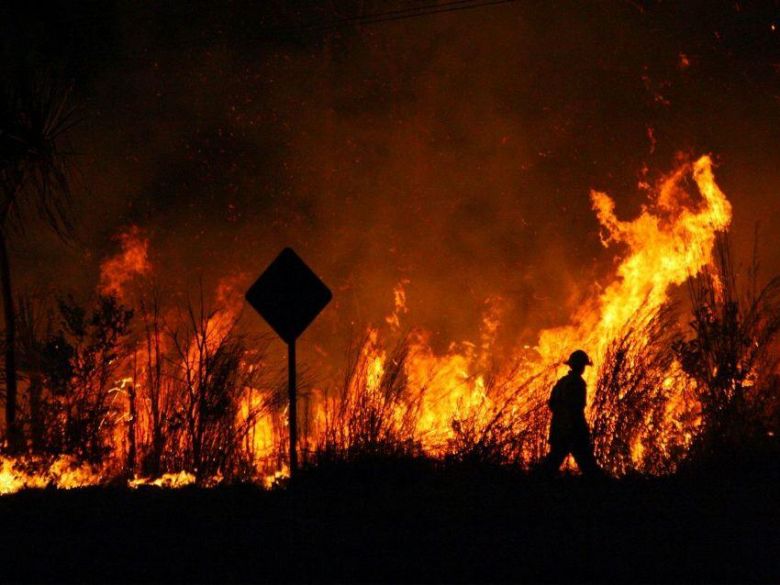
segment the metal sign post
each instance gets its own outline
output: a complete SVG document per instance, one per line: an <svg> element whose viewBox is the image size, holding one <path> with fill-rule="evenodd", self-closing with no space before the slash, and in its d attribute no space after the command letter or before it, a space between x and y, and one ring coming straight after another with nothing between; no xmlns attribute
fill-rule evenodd
<svg viewBox="0 0 780 585"><path fill-rule="evenodd" d="M295 341L291 341L288 345L288 388L289 406L288 413L289 445L289 464L291 477L297 469L297 393L296 370L296 348Z"/></svg>
<svg viewBox="0 0 780 585"><path fill-rule="evenodd" d="M297 468L297 406L296 363L296 340L330 301L333 295L328 288L291 248L285 248L267 268L249 289L245 296L247 301L267 322L288 347L289 441L289 461L291 478L295 473Z"/></svg>

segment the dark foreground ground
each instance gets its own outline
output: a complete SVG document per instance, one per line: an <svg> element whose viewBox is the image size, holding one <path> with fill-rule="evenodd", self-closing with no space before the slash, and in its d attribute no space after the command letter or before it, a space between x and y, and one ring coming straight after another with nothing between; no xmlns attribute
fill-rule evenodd
<svg viewBox="0 0 780 585"><path fill-rule="evenodd" d="M629 479L592 483L573 477L544 482L507 469L454 467L439 469L422 460L332 467L312 472L293 488L268 492L246 486L183 490L96 488L68 491L32 491L0 498L0 577L1 581L68 582L260 582L309 581L430 582L565 581L588 582L780 582L780 466L723 473L717 470L661 479Z"/></svg>

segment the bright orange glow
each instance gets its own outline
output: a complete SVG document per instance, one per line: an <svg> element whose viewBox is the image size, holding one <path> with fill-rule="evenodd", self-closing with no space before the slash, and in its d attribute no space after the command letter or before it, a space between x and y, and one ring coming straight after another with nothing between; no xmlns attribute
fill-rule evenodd
<svg viewBox="0 0 780 585"><path fill-rule="evenodd" d="M443 457L456 448L507 432L521 444L522 461L533 461L545 449L546 403L552 381L566 371L563 361L574 348L583 348L595 363L586 373L591 405L599 369L612 341L630 323L647 319L669 300L671 287L680 285L712 263L716 233L729 229L732 207L715 180L709 155L692 162L684 162L654 186L644 185L650 196L637 217L627 220L617 218L614 200L604 192L590 192L591 205L600 224L602 245L616 249L616 269L592 296L584 299L567 325L540 331L535 347L520 346L499 361L494 350L498 330L512 330L512 323L504 321L503 300L497 296L486 297L478 339L453 341L443 353L433 350L430 332L406 326L413 317L407 305L407 280L400 281L392 291L393 310L378 326L369 327L342 384L327 388L319 385L306 394L306 420L299 443L307 449L337 445L378 445L385 441L403 442L431 456ZM235 413L235 428L244 430L241 448L249 453L257 481L268 486L289 474L283 464L286 427L283 402L273 401L275 383L253 381L243 384ZM631 437L630 457L638 468L650 453L666 453L669 444L689 445L697 424L696 406L685 391L690 383L679 364L675 363L661 377L664 400L662 420L643 419L644 431ZM112 390L124 414L112 437L117 462L127 457L126 428L135 428L135 437L150 437L153 371L157 364L148 328L146 339L138 343ZM220 280L215 295L218 310L203 316L194 336L187 338L174 365L181 376L196 374L189 391L196 392L204 364L233 330L243 305L241 276ZM21 461L0 458L0 493L10 493L26 487L53 485L64 488L103 482L117 469L95 469L69 458L61 458L48 465L24 466ZM135 227L120 235L121 253L101 264L100 292L127 298L127 285L134 276L149 274L148 242ZM156 477L131 479L130 486L180 487L197 481L192 472L174 471ZM137 392L138 414L130 415L130 391ZM266 364L242 362L241 368L247 372ZM157 388L164 399L172 390ZM217 475L206 482L220 481Z"/></svg>

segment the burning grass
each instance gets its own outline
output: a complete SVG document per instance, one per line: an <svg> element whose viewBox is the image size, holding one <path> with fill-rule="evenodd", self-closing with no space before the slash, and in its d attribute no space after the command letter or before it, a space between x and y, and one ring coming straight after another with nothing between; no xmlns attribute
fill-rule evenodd
<svg viewBox="0 0 780 585"><path fill-rule="evenodd" d="M620 260L612 277L563 327L541 331L535 348L511 351L504 360L494 358L497 329L505 326L488 302L478 342L453 342L445 352L434 352L425 330L404 327L409 318L404 281L394 289L395 310L349 349L342 381L304 388L300 446L305 462L349 461L374 456L409 456L530 468L545 454L549 414L545 404L567 353L577 346L585 349L597 364L589 373L589 413L597 457L612 475L670 473L693 454L718 451L717 437L738 444L771 434L778 417L777 368L772 351L780 326L780 285L776 279L760 290L754 273L746 290L739 293L723 233L730 223L731 206L715 182L710 157L683 163L657 184L641 214L631 222L617 219L612 199L604 193L591 193L605 246L621 245ZM1 479L5 493L30 486L102 483L119 479L135 486L147 483L168 486L251 481L267 485L285 476L287 432L281 367L269 358L267 339L247 336L238 325L242 307L241 290L228 279L220 283L210 310L202 289L197 301L164 302L149 264L149 243L140 229L130 229L120 237L121 253L106 261L94 302L25 300L19 312L21 371L24 379L23 424L28 456L3 460ZM692 322L688 328L679 325L683 309L670 303L670 290L690 281Z"/></svg>

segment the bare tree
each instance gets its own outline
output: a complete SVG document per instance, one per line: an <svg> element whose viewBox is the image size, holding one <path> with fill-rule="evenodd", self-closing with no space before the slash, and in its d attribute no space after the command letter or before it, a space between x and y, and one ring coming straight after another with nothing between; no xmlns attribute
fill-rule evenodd
<svg viewBox="0 0 780 585"><path fill-rule="evenodd" d="M185 464L195 475L198 482L203 483L219 473L228 478L238 470L251 468L240 459L246 454L240 449L244 439L262 409L255 409L237 426L241 395L246 388L256 388L261 371L262 355L248 352L245 341L235 330L236 318L214 311L207 311L202 296L198 307L188 304L182 327L169 333L174 349L173 375L174 390L178 398L179 410L173 415L180 421L181 443L187 453Z"/></svg>
<svg viewBox="0 0 780 585"><path fill-rule="evenodd" d="M140 302L140 308L145 346L145 374L144 385L149 407L149 422L151 438L151 448L144 466L144 472L155 476L159 475L161 468L161 460L165 443L164 420L165 416L168 411L166 407L167 403L164 388L163 370L164 366L163 327L160 311L159 291L154 286L149 299L142 298Z"/></svg>

